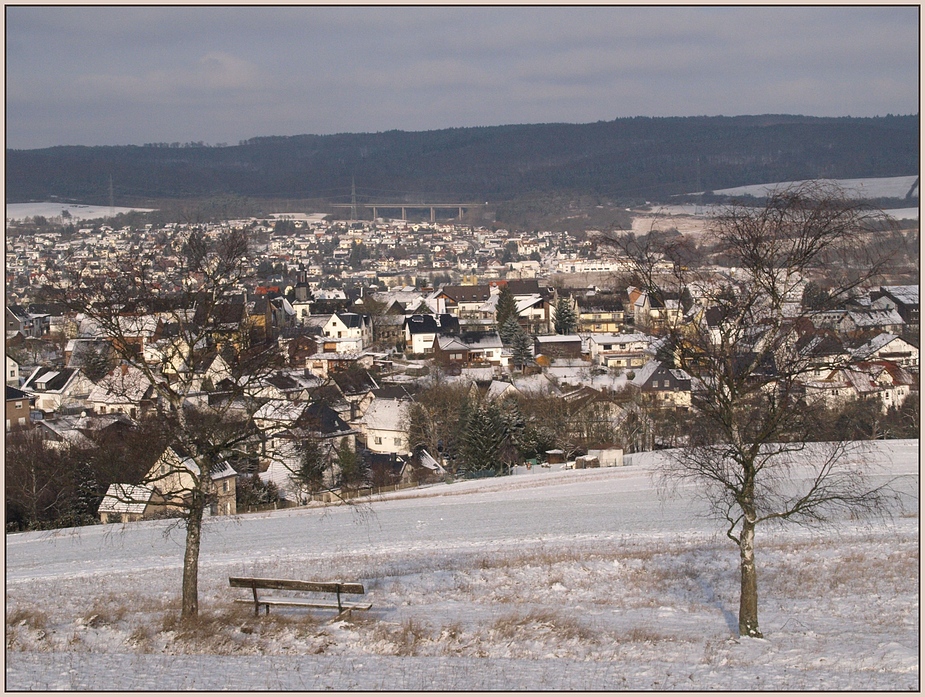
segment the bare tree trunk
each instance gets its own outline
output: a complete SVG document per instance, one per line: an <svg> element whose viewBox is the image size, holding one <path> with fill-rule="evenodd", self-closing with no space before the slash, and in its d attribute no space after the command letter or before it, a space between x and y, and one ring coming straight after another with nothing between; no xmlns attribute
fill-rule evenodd
<svg viewBox="0 0 925 697"><path fill-rule="evenodd" d="M741 636L762 637L758 627L758 594L754 544L755 530L755 523L745 518L739 539L741 583L739 617L739 632Z"/></svg>
<svg viewBox="0 0 925 697"><path fill-rule="evenodd" d="M181 618L193 618L198 616L198 567L201 537L202 522L205 500L200 491L194 491L186 522L187 530L182 583L182 603Z"/></svg>

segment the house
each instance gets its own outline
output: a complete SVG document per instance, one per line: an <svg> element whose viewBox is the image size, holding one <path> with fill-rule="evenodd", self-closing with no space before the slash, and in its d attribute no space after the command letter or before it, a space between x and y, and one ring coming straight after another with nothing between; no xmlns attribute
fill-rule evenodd
<svg viewBox="0 0 925 697"><path fill-rule="evenodd" d="M464 285L460 286L450 285L444 286L435 294L434 298L442 311L455 317L483 317L487 314L491 315L491 311L482 309L492 296L492 289L488 284L483 285Z"/></svg>
<svg viewBox="0 0 925 697"><path fill-rule="evenodd" d="M624 321L624 309L622 301L610 295L595 295L576 296L578 311L578 332L583 333L612 333L621 331Z"/></svg>
<svg viewBox="0 0 925 697"><path fill-rule="evenodd" d="M890 361L908 368L919 368L919 349L907 341L894 334L885 332L879 334L852 351L852 356L855 360L864 361Z"/></svg>
<svg viewBox="0 0 925 697"><path fill-rule="evenodd" d="M415 314L406 318L403 327L403 331L406 347L406 351L414 355L428 354L433 352L434 341L437 336L457 336L460 331L459 319L449 314L429 315Z"/></svg>
<svg viewBox="0 0 925 697"><path fill-rule="evenodd" d="M132 427L132 421L125 414L112 414L100 415L83 412L79 415L60 416L35 422L35 426L41 438L53 447L62 447L71 446L91 448L97 446L106 439L120 441L124 439L126 431Z"/></svg>
<svg viewBox="0 0 925 697"><path fill-rule="evenodd" d="M548 299L540 294L534 294L525 298L515 299L518 322L526 329L532 333L551 331L553 308Z"/></svg>
<svg viewBox="0 0 925 697"><path fill-rule="evenodd" d="M308 359L314 354L318 352L318 341L311 336L305 335L299 335L290 339L286 345L286 351L288 358L289 366L293 368L310 368Z"/></svg>
<svg viewBox="0 0 925 697"><path fill-rule="evenodd" d="M836 327L842 334L849 334L873 330L890 333L899 334L903 332L905 322L896 309L873 309L865 311L847 311Z"/></svg>
<svg viewBox="0 0 925 697"><path fill-rule="evenodd" d="M630 286L627 290L629 304L632 309L634 325L645 328L655 328L665 326L675 326L680 323L683 316L683 310L678 297L670 297L660 298L640 288Z"/></svg>
<svg viewBox="0 0 925 697"><path fill-rule="evenodd" d="M919 326L919 285L905 285L903 286L881 286L878 291L870 292L870 309L875 310L895 310L910 329L916 331Z"/></svg>
<svg viewBox="0 0 925 697"><path fill-rule="evenodd" d="M19 388L20 384L20 364L8 355L6 355L6 385L13 387Z"/></svg>
<svg viewBox="0 0 925 697"><path fill-rule="evenodd" d="M422 448L409 459L401 474L401 484L415 485L443 481L447 474L446 468L426 450Z"/></svg>
<svg viewBox="0 0 925 697"><path fill-rule="evenodd" d="M361 417L366 411L374 399L374 392L379 389L379 385L367 370L359 369L349 369L331 373L330 379L337 387L342 397L351 407L346 419L351 420Z"/></svg>
<svg viewBox="0 0 925 697"><path fill-rule="evenodd" d="M643 333L623 334L615 334L595 333L588 336L588 343L589 353L592 363L608 368L619 368L628 370L642 367L647 361L651 338Z"/></svg>
<svg viewBox="0 0 925 697"><path fill-rule="evenodd" d="M33 398L25 392L16 388L6 385L6 404L5 409L6 427L6 431L25 429L31 426L30 412L33 401Z"/></svg>
<svg viewBox="0 0 925 697"><path fill-rule="evenodd" d="M51 413L67 407L78 408L84 406L84 401L88 396L94 384L82 374L81 370L74 368L60 368L38 367L24 382L22 389L34 397L36 409L46 413Z"/></svg>
<svg viewBox="0 0 925 697"><path fill-rule="evenodd" d="M153 407L157 397L155 387L139 369L122 364L98 381L91 389L85 401L86 406L97 414L125 414L133 419L137 419Z"/></svg>
<svg viewBox="0 0 925 697"><path fill-rule="evenodd" d="M477 365L504 365L505 361L503 342L497 332L467 332L457 336L436 336L431 350L437 362L443 365L457 364L466 366Z"/></svg>
<svg viewBox="0 0 925 697"><path fill-rule="evenodd" d="M335 486L339 473L336 467L337 449L344 445L355 452L357 430L351 427L333 408L323 401L317 401L310 404L276 404L272 414L265 406L255 414L254 419L258 426L269 424L272 420L278 429L267 443L267 457L269 464L263 479L274 482L279 489L281 498L305 502L307 494L293 475L298 470L302 443L309 441L316 442L326 461L326 468L323 479L323 486L328 489Z"/></svg>
<svg viewBox="0 0 925 697"><path fill-rule="evenodd" d="M582 341L580 336L576 334L558 335L538 336L534 337L534 355L541 355L553 358L579 358L582 353Z"/></svg>
<svg viewBox="0 0 925 697"><path fill-rule="evenodd" d="M369 315L347 312L332 313L322 328L324 337L335 339L359 339L356 350L360 351L372 344L373 336L372 323Z"/></svg>
<svg viewBox="0 0 925 697"><path fill-rule="evenodd" d="M796 341L796 350L801 359L807 361L805 375L818 378L827 373L834 367L846 365L851 361L851 354L837 335L830 330L804 332Z"/></svg>
<svg viewBox="0 0 925 697"><path fill-rule="evenodd" d="M894 363L884 361L878 362L860 363L850 367L832 370L820 379L807 380L804 384L806 402L810 404L822 403L829 408L841 408L851 401L864 398L875 399L880 403L881 410L885 412L891 407L900 407L909 395L915 380L908 371Z"/></svg>
<svg viewBox="0 0 925 697"><path fill-rule="evenodd" d="M658 360L651 360L639 370L629 384L644 396L650 398L657 406L670 407L681 409L689 409L691 405L691 377L685 370L672 368Z"/></svg>
<svg viewBox="0 0 925 697"><path fill-rule="evenodd" d="M168 447L158 457L139 485L117 483L110 485L98 510L101 522L128 522L135 520L180 515L201 475L201 469L194 460L178 448ZM207 478L201 482L201 486L209 498L207 513L214 515L236 515L236 472L226 461L220 460L212 465Z"/></svg>
<svg viewBox="0 0 925 697"><path fill-rule="evenodd" d="M403 474L407 468L409 459L407 455L395 453L375 453L367 450L363 452L363 460L369 472L369 476L372 487L384 488L389 487L394 488L401 483Z"/></svg>
<svg viewBox="0 0 925 697"><path fill-rule="evenodd" d="M358 425L365 441L365 448L376 454L390 453L397 454L409 452L408 435L408 424L409 410L411 401L402 399L384 399L376 398L370 404L363 417L359 420Z"/></svg>
<svg viewBox="0 0 925 697"><path fill-rule="evenodd" d="M396 346L402 341L405 319L404 315L388 313L372 317L373 329L373 345L388 347L390 348Z"/></svg>
<svg viewBox="0 0 925 697"><path fill-rule="evenodd" d="M313 375L326 379L337 372L353 368L367 370L372 368L375 360L373 355L367 352L359 353L352 352L346 353L324 350L310 356L306 360L308 369Z"/></svg>
<svg viewBox="0 0 925 697"><path fill-rule="evenodd" d="M108 488L97 511L102 524L115 523L127 523L156 517L160 508L155 499L155 493L151 488L140 485L113 483Z"/></svg>
<svg viewBox="0 0 925 697"><path fill-rule="evenodd" d="M33 313L20 305L8 305L6 309L6 331L8 336L13 334L20 333L25 337L40 338L49 332L50 320L49 315Z"/></svg>

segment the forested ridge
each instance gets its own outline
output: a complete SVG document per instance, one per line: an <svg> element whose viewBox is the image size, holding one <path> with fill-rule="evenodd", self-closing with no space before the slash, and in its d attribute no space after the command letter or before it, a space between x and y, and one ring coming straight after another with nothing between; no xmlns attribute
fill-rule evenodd
<svg viewBox="0 0 925 697"><path fill-rule="evenodd" d="M919 115L866 118L822 118L782 115L728 117L626 118L588 124L543 124L447 129L421 132L391 131L376 133L255 137L235 145L210 145L195 142L116 146L62 146L32 150L6 150L6 199L8 203L57 198L109 203L111 190L116 204L140 205L145 199L178 199L230 194L255 198L309 198L344 203L350 200L351 182L355 182L359 203L391 202L500 201L537 192L602 196L618 202L767 182L817 178L892 177L919 172Z"/></svg>

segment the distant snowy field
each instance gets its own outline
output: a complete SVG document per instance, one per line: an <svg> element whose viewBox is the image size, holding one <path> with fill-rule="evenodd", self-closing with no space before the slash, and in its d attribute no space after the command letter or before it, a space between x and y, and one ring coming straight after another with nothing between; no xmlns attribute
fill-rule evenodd
<svg viewBox="0 0 925 697"><path fill-rule="evenodd" d="M7 220L22 220L28 217L42 216L48 219L60 217L66 209L74 220L106 218L118 213L127 213L131 211L148 212L155 209L116 207L79 204L63 202L34 202L32 203L6 204L5 216Z"/></svg>
<svg viewBox="0 0 925 697"><path fill-rule="evenodd" d="M868 198L904 198L915 185L913 195L919 196L918 174L899 177L828 180L842 188L847 194ZM763 196L772 190L805 183L805 181L753 185L717 190L713 193L719 194Z"/></svg>
<svg viewBox="0 0 925 697"><path fill-rule="evenodd" d="M695 490L683 489L664 501L652 486L651 467L658 454L637 454L622 468L571 471L536 468L509 477L439 485L380 496L362 506L311 507L206 520L200 572L201 619L192 627L177 624L183 536L162 521L10 535L6 539L6 688L12 690L750 690L919 690L918 441L885 441L867 456L880 481L889 476L904 493L903 504L885 521L840 520L825 530L778 528L758 530L761 639L738 638L735 633L738 591L737 552L717 524L703 518L704 506ZM251 606L232 602L248 594L228 587L228 575L261 575L288 578L361 580L374 609L337 622L329 612L281 608L255 618Z"/></svg>

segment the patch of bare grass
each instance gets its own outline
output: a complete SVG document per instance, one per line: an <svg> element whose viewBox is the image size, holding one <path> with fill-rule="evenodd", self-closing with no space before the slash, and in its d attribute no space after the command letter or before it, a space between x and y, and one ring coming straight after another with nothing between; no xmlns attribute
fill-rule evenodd
<svg viewBox="0 0 925 697"><path fill-rule="evenodd" d="M44 630L48 624L48 617L46 613L38 609L31 607L21 607L13 610L7 614L6 623L8 627L26 627L36 630Z"/></svg>
<svg viewBox="0 0 925 697"><path fill-rule="evenodd" d="M373 627L372 638L376 641L385 643L388 647L388 651L391 655L400 656L413 656L418 655L423 645L427 642L432 641L433 636L431 627L424 622L413 618L407 618L399 624L378 623Z"/></svg>
<svg viewBox="0 0 925 697"><path fill-rule="evenodd" d="M557 640L568 641L594 641L595 633L586 628L576 617L551 610L532 610L526 613L516 612L505 615L497 619L492 625L491 629L500 639L517 640L530 639L547 641L550 636Z"/></svg>

